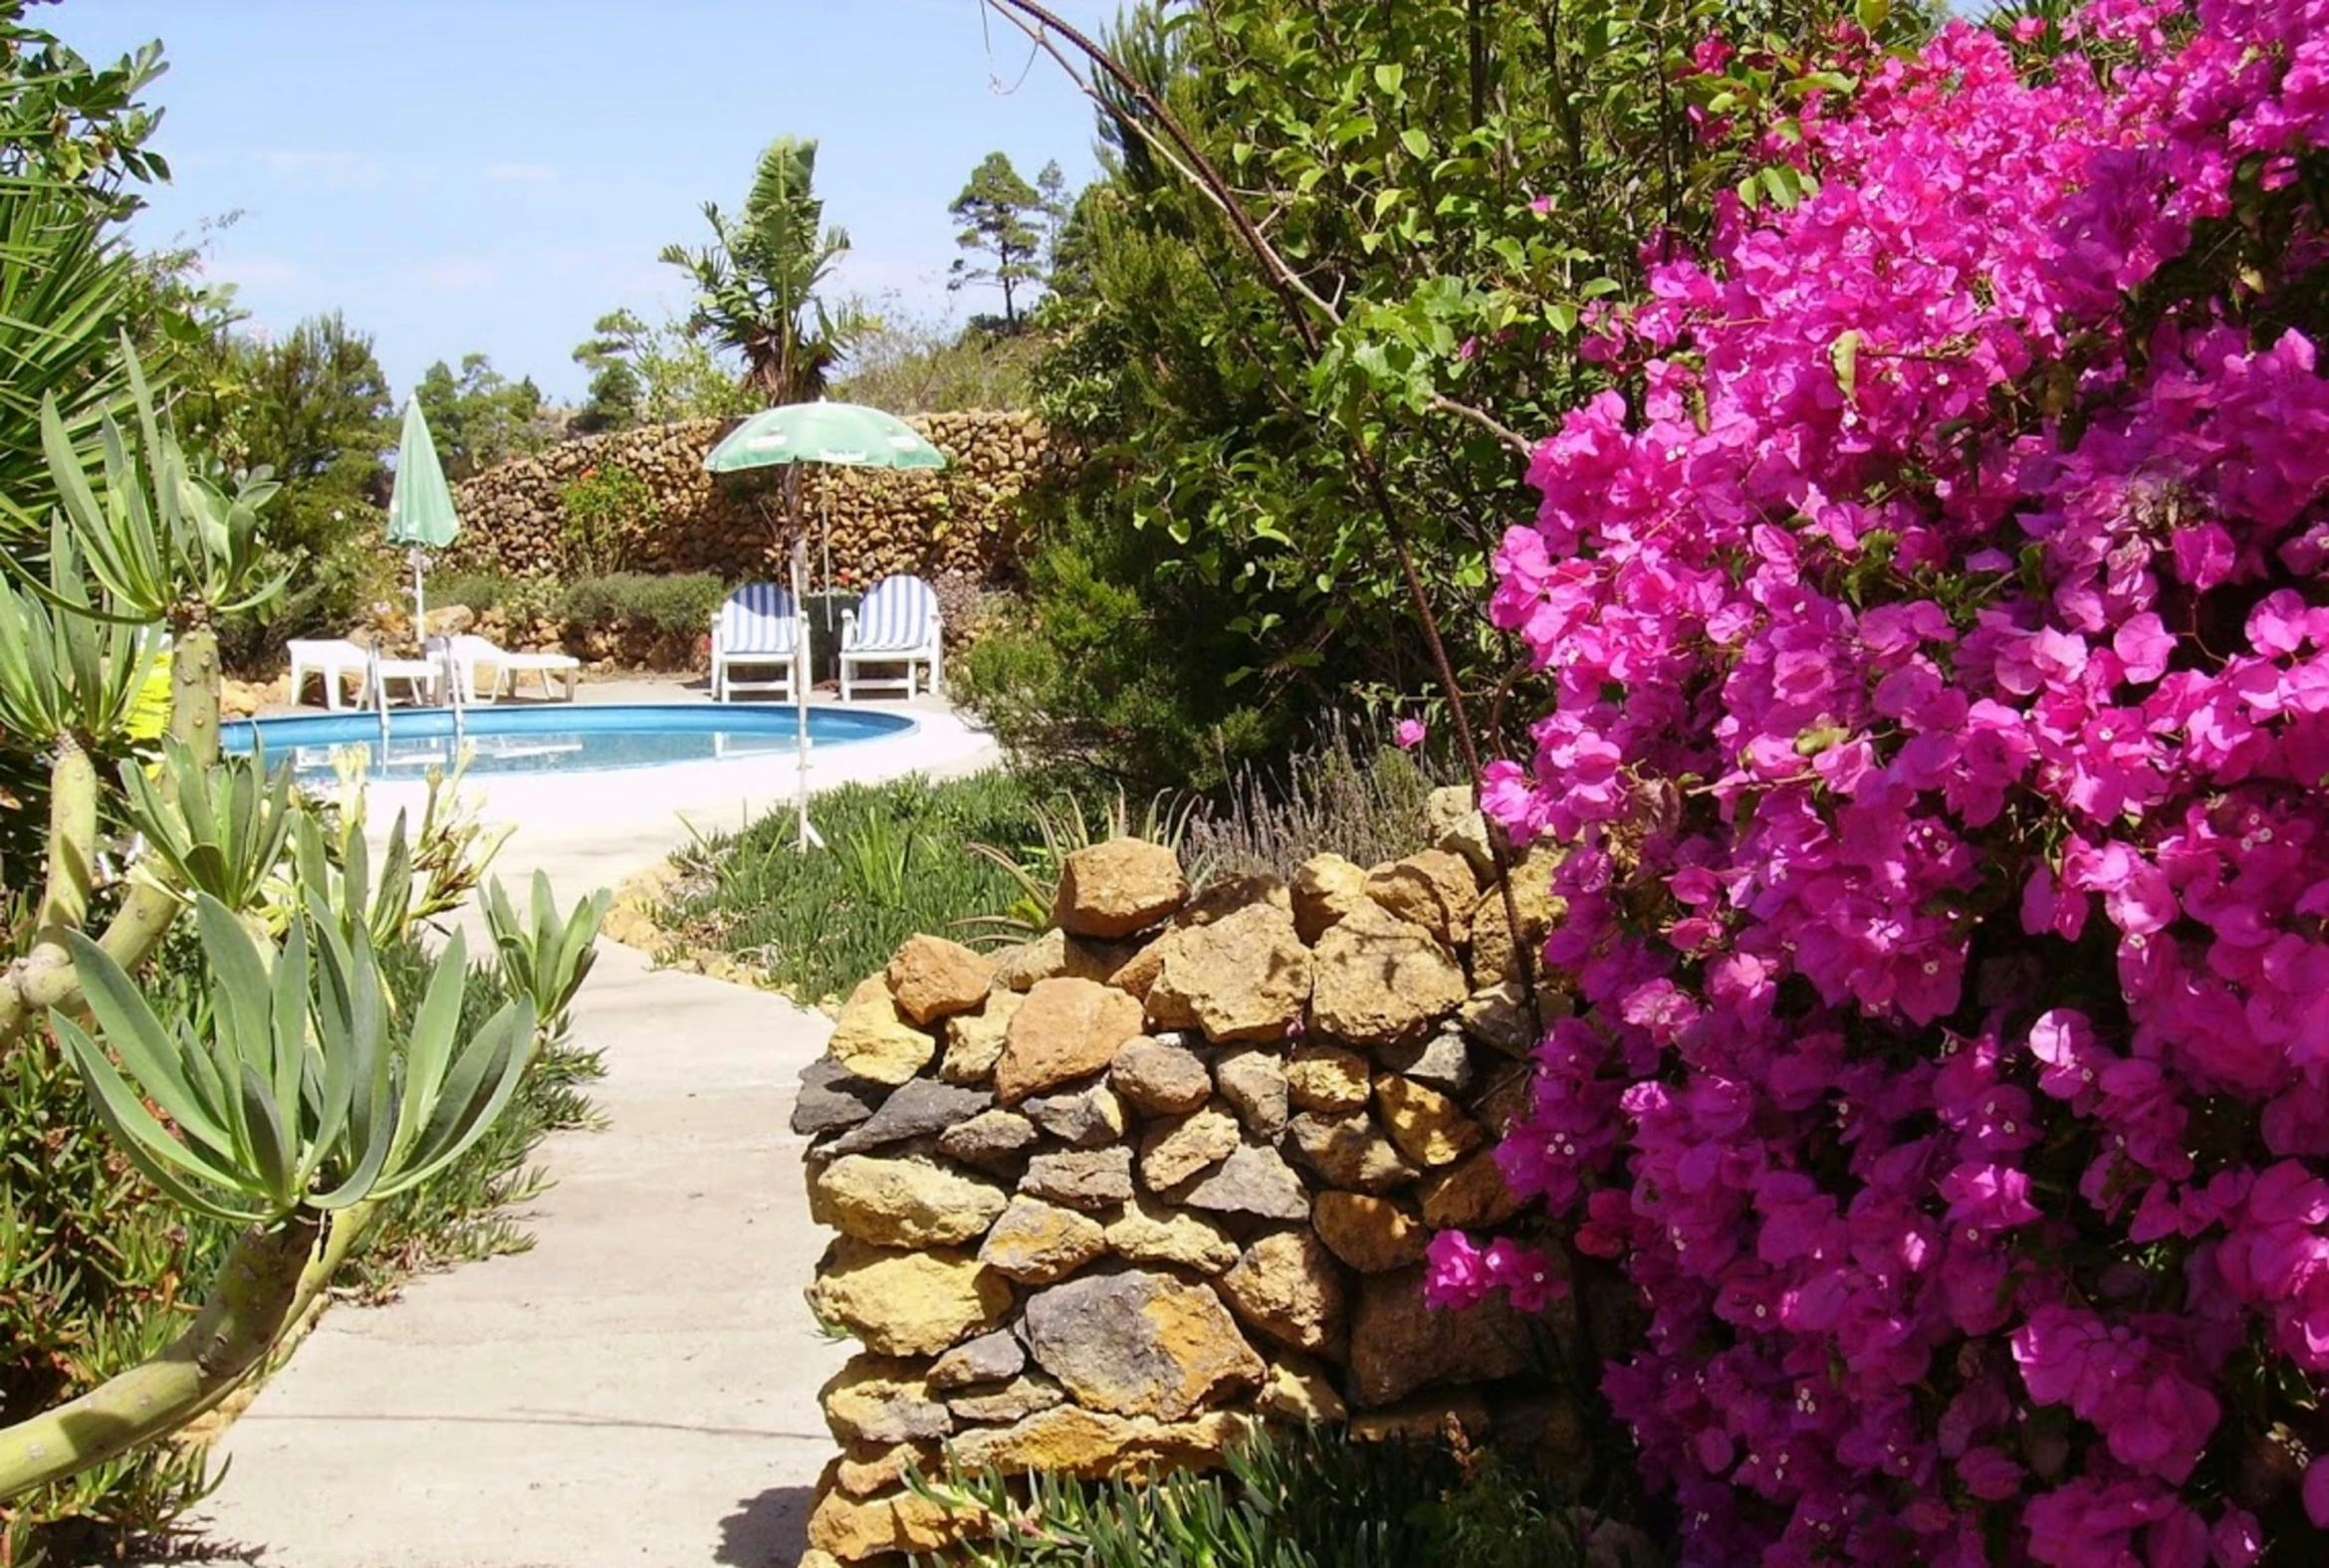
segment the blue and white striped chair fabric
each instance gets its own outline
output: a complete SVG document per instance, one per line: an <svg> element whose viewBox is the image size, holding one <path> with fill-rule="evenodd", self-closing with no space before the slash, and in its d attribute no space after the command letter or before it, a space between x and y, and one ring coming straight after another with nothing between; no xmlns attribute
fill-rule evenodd
<svg viewBox="0 0 2329 1568"><path fill-rule="evenodd" d="M937 691L942 676L941 619L936 593L926 581L910 575L892 575L879 580L867 591L856 608L844 615L838 664L842 700L850 700L858 684L902 685L908 699L916 694L915 666L927 666L929 691ZM855 674L855 667L862 664L900 665L904 674L897 680L867 681Z"/></svg>
<svg viewBox="0 0 2329 1568"><path fill-rule="evenodd" d="M714 700L725 701L737 692L778 692L788 699L795 697L808 638L792 594L777 583L759 582L742 585L729 596L715 619L712 632L712 679ZM782 679L738 680L730 671L735 667L782 670Z"/></svg>

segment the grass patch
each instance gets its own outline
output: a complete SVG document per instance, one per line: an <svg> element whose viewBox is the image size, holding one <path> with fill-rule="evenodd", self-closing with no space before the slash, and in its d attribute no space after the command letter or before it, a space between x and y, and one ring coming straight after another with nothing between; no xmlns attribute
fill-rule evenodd
<svg viewBox="0 0 2329 1568"><path fill-rule="evenodd" d="M781 808L738 833L704 837L672 858L681 876L656 920L684 946L723 951L753 964L774 986L811 1005L839 997L886 963L899 944L918 932L970 939L980 933L969 923L1007 913L1025 899L1019 883L1006 869L971 851L974 842L1021 848L1034 833L1034 804L1025 785L1004 773L936 784L918 777L877 785L849 784L817 796L810 814L826 847L798 851L794 810Z"/></svg>

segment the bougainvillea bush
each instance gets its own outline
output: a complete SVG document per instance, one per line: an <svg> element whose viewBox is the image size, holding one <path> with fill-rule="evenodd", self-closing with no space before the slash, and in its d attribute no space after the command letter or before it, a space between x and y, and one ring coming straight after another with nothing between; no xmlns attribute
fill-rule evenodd
<svg viewBox="0 0 2329 1568"><path fill-rule="evenodd" d="M1546 951L1584 1005L1540 1045L1534 1106L1498 1151L1505 1174L1579 1253L1616 1260L1641 1296L1647 1333L1608 1364L1603 1391L1678 1511L1685 1563L2196 1568L2329 1560L2329 385L2315 351L2329 323L2329 0L2108 1L2064 22L1947 29L1912 59L1841 58L1852 85L1809 102L1767 148L1803 176L1800 202L1731 210L1707 254L1662 259L1644 301L1598 325L1611 386L1537 449L1541 514L1500 552L1493 617L1521 637L1557 694L1527 763L1493 766L1483 794L1512 833L1562 842L1565 914ZM1515 1280L1540 1300L1541 1262L1523 1241L1436 1237L1431 1295L1453 1305Z"/></svg>

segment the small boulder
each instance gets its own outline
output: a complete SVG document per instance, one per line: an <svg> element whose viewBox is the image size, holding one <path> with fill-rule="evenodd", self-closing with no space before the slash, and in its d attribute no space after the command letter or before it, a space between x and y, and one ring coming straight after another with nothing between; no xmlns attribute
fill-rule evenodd
<svg viewBox="0 0 2329 1568"><path fill-rule="evenodd" d="M842 1444L892 1445L940 1439L953 1432L953 1420L946 1406L933 1395L918 1361L858 1354L819 1389L819 1403L833 1437Z"/></svg>
<svg viewBox="0 0 2329 1568"><path fill-rule="evenodd" d="M1529 1331L1525 1320L1498 1293L1469 1309L1432 1309L1425 1305L1422 1289L1423 1270L1419 1267L1369 1276L1363 1281L1351 1328L1349 1359L1352 1389L1357 1405L1372 1409L1391 1405L1418 1391L1438 1385L1486 1383L1524 1372L1531 1362Z"/></svg>
<svg viewBox="0 0 2329 1568"><path fill-rule="evenodd" d="M1452 1164L1482 1142L1482 1128L1449 1096L1406 1078L1386 1073L1376 1078L1376 1098L1381 1118L1393 1142L1412 1160L1429 1170Z"/></svg>
<svg viewBox="0 0 2329 1568"><path fill-rule="evenodd" d="M1127 836L1073 851L1064 858L1050 916L1056 928L1073 936L1118 940L1148 929L1173 915L1188 898L1189 886L1174 853L1163 846Z"/></svg>
<svg viewBox="0 0 2329 1568"><path fill-rule="evenodd" d="M1290 918L1291 902L1289 890L1280 878L1266 874L1234 874L1217 878L1195 892L1184 907L1172 919L1176 928L1202 926L1216 922L1247 908L1264 904Z"/></svg>
<svg viewBox="0 0 2329 1568"><path fill-rule="evenodd" d="M1035 1097L1023 1102L1020 1110L1045 1132L1076 1148L1094 1148L1123 1137L1127 1123L1124 1105L1105 1081L1096 1081L1072 1092Z"/></svg>
<svg viewBox="0 0 2329 1568"><path fill-rule="evenodd" d="M1390 1192L1413 1183L1423 1174L1384 1135L1371 1118L1362 1113L1333 1116L1307 1112L1293 1118L1287 1132L1297 1156L1333 1187L1373 1194Z"/></svg>
<svg viewBox="0 0 2329 1568"><path fill-rule="evenodd" d="M836 1459L820 1480L807 1529L810 1552L801 1560L805 1564L824 1553L824 1560L852 1564L897 1553L931 1554L953 1546L984 1526L985 1515L974 1509L950 1509L905 1489L857 1498L840 1488L833 1474L840 1461Z"/></svg>
<svg viewBox="0 0 2329 1568"><path fill-rule="evenodd" d="M1305 1357L1285 1355L1272 1361L1256 1403L1263 1414L1284 1422L1313 1425L1342 1423L1348 1415L1347 1408L1324 1369Z"/></svg>
<svg viewBox="0 0 2329 1568"><path fill-rule="evenodd" d="M1145 1002L1162 972L1166 948L1171 936L1169 932L1140 946L1125 963L1105 978L1107 984Z"/></svg>
<svg viewBox="0 0 2329 1568"><path fill-rule="evenodd" d="M1023 1194L1013 1199L988 1233L978 1252L980 1260L1022 1284L1048 1284L1068 1276L1108 1250L1101 1225L1087 1216Z"/></svg>
<svg viewBox="0 0 2329 1568"><path fill-rule="evenodd" d="M1166 1027L1199 1028L1215 1043L1282 1039L1302 1019L1311 990L1311 960L1286 913L1270 904L1252 904L1213 922L1181 930L1163 942L1159 974L1146 993L1147 1015Z"/></svg>
<svg viewBox="0 0 2329 1568"><path fill-rule="evenodd" d="M1214 1074L1222 1096L1234 1106L1250 1134L1259 1140L1274 1140L1285 1131L1288 1113L1288 1086L1283 1059L1275 1048L1254 1047L1224 1052L1214 1063Z"/></svg>
<svg viewBox="0 0 2329 1568"><path fill-rule="evenodd" d="M1111 983L1112 977L1137 957L1141 947L1135 943L1078 938L1054 928L1025 943L995 954L997 986L1026 993L1043 980L1060 978L1081 979L1103 984Z"/></svg>
<svg viewBox="0 0 2329 1568"><path fill-rule="evenodd" d="M1202 1059L1186 1046L1142 1034L1121 1048L1109 1067L1109 1082L1119 1095L1143 1113L1153 1115L1177 1114L1198 1109L1211 1097L1214 1085Z"/></svg>
<svg viewBox="0 0 2329 1568"><path fill-rule="evenodd" d="M938 1138L937 1149L943 1156L983 1170L995 1172L1012 1169L1020 1157L1039 1140L1040 1134L1032 1121L1017 1113L993 1108L945 1130Z"/></svg>
<svg viewBox="0 0 2329 1568"><path fill-rule="evenodd" d="M860 983L842 1008L827 1046L828 1054L847 1072L859 1078L892 1086L903 1084L918 1074L937 1052L936 1040L911 1022L899 1010L883 977L876 975Z"/></svg>
<svg viewBox="0 0 2329 1568"><path fill-rule="evenodd" d="M1493 877L1495 865L1488 824L1477 804L1475 791L1468 785L1450 785L1432 790L1426 801L1426 832L1436 849L1461 855L1483 883Z"/></svg>
<svg viewBox="0 0 2329 1568"><path fill-rule="evenodd" d="M961 945L935 936L917 935L909 938L898 950L886 970L886 980L900 1011L917 1025L927 1026L943 1018L980 1007L993 984L994 962Z"/></svg>
<svg viewBox="0 0 2329 1568"><path fill-rule="evenodd" d="M949 1408L959 1421L976 1424L1011 1424L1062 1404L1066 1397L1059 1385L1048 1378L1037 1374L1018 1378L1000 1388L958 1395L948 1401Z"/></svg>
<svg viewBox="0 0 2329 1568"><path fill-rule="evenodd" d="M1326 1045L1307 1045L1296 1051L1283 1070L1290 1105L1301 1110L1339 1115L1364 1109L1372 1096L1372 1068L1366 1057L1345 1049Z"/></svg>
<svg viewBox="0 0 2329 1568"><path fill-rule="evenodd" d="M1464 970L1452 951L1428 929L1400 919L1368 899L1323 934L1315 950L1316 975L1312 997L1312 1021L1322 1034L1358 1045L1393 1043L1425 1037L1471 994Z"/></svg>
<svg viewBox="0 0 2329 1568"><path fill-rule="evenodd" d="M944 1027L946 1047L939 1069L939 1077L950 1084L977 1085L988 1083L1004 1048L1009 1023L1025 1001L1023 993L997 986L976 1008L948 1018Z"/></svg>
<svg viewBox="0 0 2329 1568"><path fill-rule="evenodd" d="M1210 1411L1181 1422L1164 1423L1151 1418L1110 1415L1069 1404L1039 1413L1007 1428L977 1428L958 1435L950 1451L955 1462L970 1471L990 1467L1006 1472L1094 1477L1117 1475L1149 1476L1171 1468L1218 1466L1222 1455L1254 1432L1252 1419L1236 1412Z"/></svg>
<svg viewBox="0 0 2329 1568"><path fill-rule="evenodd" d="M1439 941L1453 948L1470 941L1471 913L1479 898L1478 883L1469 864L1460 856L1432 848L1410 857L1370 869L1365 883L1368 896L1397 917L1430 930Z"/></svg>
<svg viewBox="0 0 2329 1568"><path fill-rule="evenodd" d="M1511 1192L1495 1159L1493 1150L1485 1150L1458 1164L1434 1175L1420 1190L1421 1210L1426 1225L1435 1230L1492 1228L1517 1216L1522 1202Z"/></svg>
<svg viewBox="0 0 2329 1568"><path fill-rule="evenodd" d="M1172 1198L1186 1207L1213 1213L1243 1215L1266 1220L1302 1221L1309 1215L1309 1196L1300 1179L1272 1146L1249 1143L1241 1145L1216 1169L1200 1177Z"/></svg>
<svg viewBox="0 0 2329 1568"><path fill-rule="evenodd" d="M1168 1207L1145 1196L1136 1196L1105 1229L1106 1241L1114 1252L1132 1262L1168 1264L1207 1274L1220 1274L1236 1264L1241 1254L1238 1246L1222 1227L1200 1215Z"/></svg>
<svg viewBox="0 0 2329 1568"><path fill-rule="evenodd" d="M1087 1212L1105 1210L1129 1200L1133 1194L1131 1175L1132 1150L1119 1146L1095 1150L1047 1152L1033 1157L1019 1185L1021 1193Z"/></svg>
<svg viewBox="0 0 2329 1568"><path fill-rule="evenodd" d="M1305 1351L1324 1351L1336 1346L1343 1332L1346 1304L1343 1277L1333 1254L1311 1231L1303 1229L1263 1235L1246 1249L1239 1263L1218 1280L1216 1288L1241 1321L1288 1348Z"/></svg>
<svg viewBox="0 0 2329 1568"><path fill-rule="evenodd" d="M1311 1221L1322 1241L1346 1264L1362 1273L1382 1273L1419 1263L1425 1259L1429 1233L1407 1209L1389 1198L1331 1190L1318 1194Z"/></svg>
<svg viewBox="0 0 2329 1568"><path fill-rule="evenodd" d="M791 1119L791 1129L795 1134L813 1138L861 1124L874 1114L886 1092L883 1086L855 1076L829 1055L821 1056L802 1070Z"/></svg>
<svg viewBox="0 0 2329 1568"><path fill-rule="evenodd" d="M1302 942L1315 946L1322 934L1367 900L1365 870L1340 855L1328 853L1314 856L1297 869L1290 890L1293 920Z"/></svg>
<svg viewBox="0 0 2329 1568"><path fill-rule="evenodd" d="M1465 1033L1474 1040L1515 1058L1526 1058L1538 1040L1522 988L1515 982L1503 982L1479 989L1465 1003L1458 1017ZM1541 992L1539 999L1547 1025L1566 1012L1565 1006L1555 1008L1556 998Z"/></svg>
<svg viewBox="0 0 2329 1568"><path fill-rule="evenodd" d="M1566 852L1550 844L1539 844L1520 857L1512 869L1512 887L1535 970L1542 972L1541 952L1547 935L1566 914L1566 901L1552 893L1553 878ZM1502 892L1493 884L1481 895L1472 917L1473 967L1476 980L1481 987L1519 978Z"/></svg>
<svg viewBox="0 0 2329 1568"><path fill-rule="evenodd" d="M1024 1306L1023 1329L1033 1358L1085 1409L1177 1422L1216 1395L1258 1386L1266 1369L1214 1292L1203 1285L1188 1285L1163 1274L1131 1268L1117 1273L1085 1275L1032 1294Z"/></svg>
<svg viewBox="0 0 2329 1568"><path fill-rule="evenodd" d="M956 1346L937 1359L930 1367L927 1377L930 1388L944 1393L971 1387L1006 1382L1018 1376L1025 1367L1025 1347L1015 1334L1005 1331L984 1335Z"/></svg>
<svg viewBox="0 0 2329 1568"><path fill-rule="evenodd" d="M914 1078L892 1092L871 1118L832 1142L823 1152L835 1156L856 1154L916 1138L939 1134L993 1106L993 1095L985 1090L947 1084L926 1078Z"/></svg>
<svg viewBox="0 0 2329 1568"><path fill-rule="evenodd" d="M1152 1125L1141 1141L1139 1168L1142 1183L1154 1192L1169 1189L1224 1161L1240 1144L1239 1124L1232 1116L1215 1107L1209 1106L1182 1116L1164 1119Z"/></svg>
<svg viewBox="0 0 2329 1568"><path fill-rule="evenodd" d="M1002 1188L922 1159L894 1159L855 1154L834 1160L814 1178L820 1215L846 1234L873 1244L908 1248L950 1245L976 1239L1002 1215L1009 1200Z"/></svg>
<svg viewBox="0 0 2329 1568"><path fill-rule="evenodd" d="M1376 1052L1383 1065L1402 1077L1447 1093L1459 1093L1471 1086L1474 1074L1469 1050L1462 1032L1449 1026L1426 1039L1406 1044L1386 1045Z"/></svg>
<svg viewBox="0 0 2329 1568"><path fill-rule="evenodd" d="M1119 1049L1141 1031L1142 1009L1138 1000L1091 981L1055 978L1038 983L1009 1022L1005 1045L993 1071L997 1090L1005 1105L1012 1105L1046 1088L1091 1075L1107 1067Z"/></svg>
<svg viewBox="0 0 2329 1568"><path fill-rule="evenodd" d="M855 1334L872 1351L891 1356L930 1356L997 1325L1014 1302L1010 1281L966 1253L947 1249L902 1252L884 1249L844 1235L828 1250L809 1294L815 1316Z"/></svg>

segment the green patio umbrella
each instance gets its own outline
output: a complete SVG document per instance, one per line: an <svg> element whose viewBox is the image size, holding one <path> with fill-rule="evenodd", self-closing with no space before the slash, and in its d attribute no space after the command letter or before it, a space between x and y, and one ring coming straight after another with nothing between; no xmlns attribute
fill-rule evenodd
<svg viewBox="0 0 2329 1568"><path fill-rule="evenodd" d="M422 576L428 552L449 546L460 530L453 499L417 397L407 399L398 449L386 530L388 543L408 547L408 559L414 571L415 635L422 631L424 610Z"/></svg>
<svg viewBox="0 0 2329 1568"><path fill-rule="evenodd" d="M705 469L715 473L732 473L766 466L805 463L907 469L941 469L947 466L946 457L903 421L879 409L855 404L821 401L777 406L748 417L717 444L705 458Z"/></svg>
<svg viewBox="0 0 2329 1568"><path fill-rule="evenodd" d="M877 408L819 400L768 408L745 419L707 454L704 467L714 474L732 474L761 468L807 464L897 469L937 470L948 466L944 455L903 421ZM799 848L821 842L808 819L807 678L796 680ZM799 486L789 481L783 488L793 542L792 588L797 605L807 597L806 540L799 525ZM825 554L827 631L830 635L830 570L828 531Z"/></svg>

